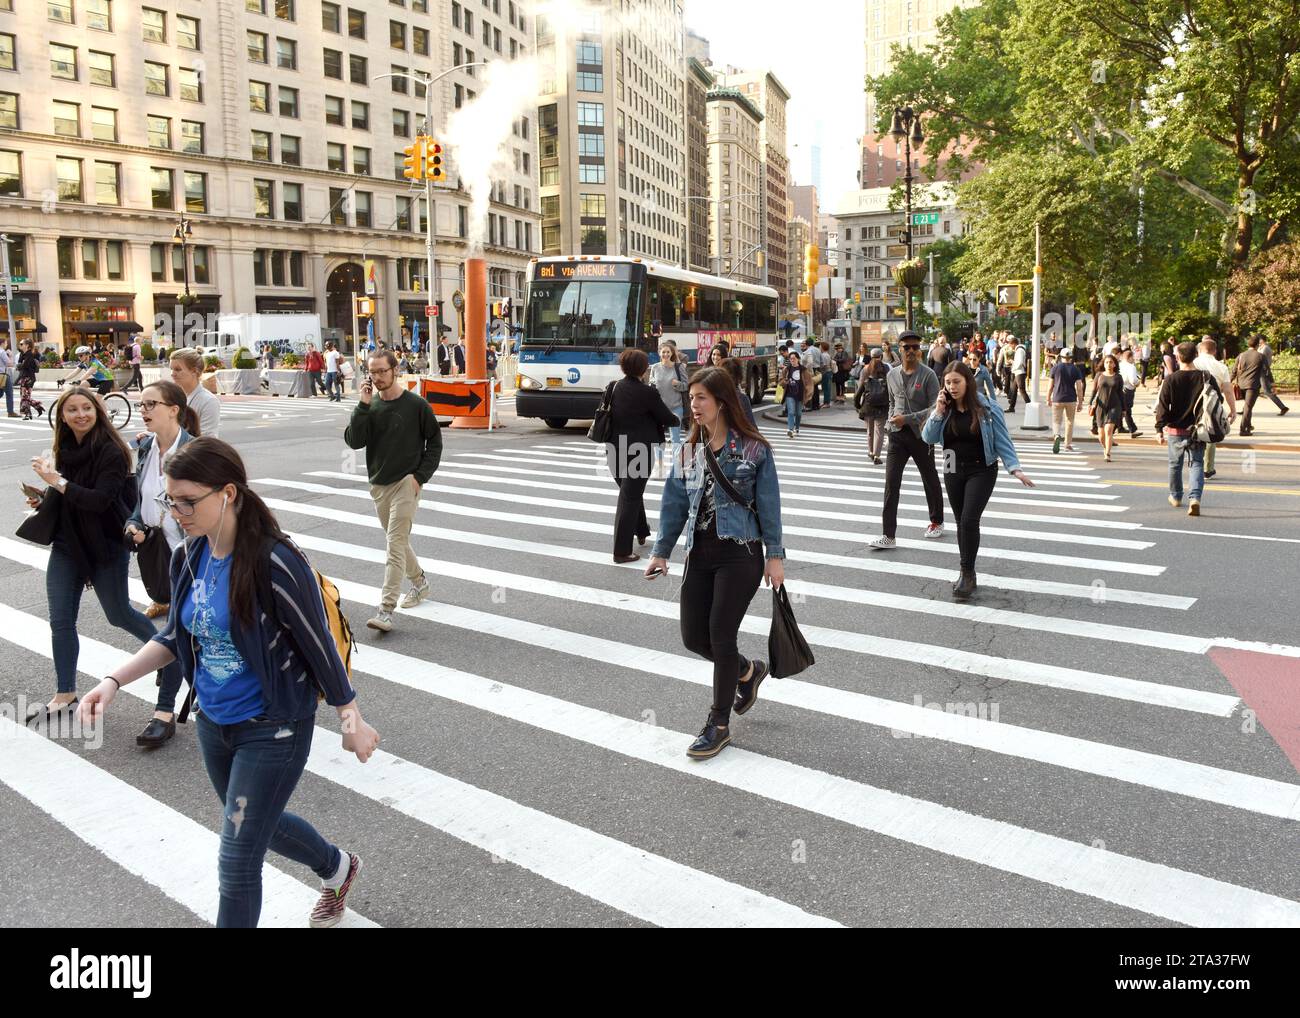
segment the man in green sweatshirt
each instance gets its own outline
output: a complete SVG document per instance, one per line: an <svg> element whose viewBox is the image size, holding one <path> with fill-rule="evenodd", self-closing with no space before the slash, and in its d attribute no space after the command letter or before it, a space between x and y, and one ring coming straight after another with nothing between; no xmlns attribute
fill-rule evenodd
<svg viewBox="0 0 1300 1018"><path fill-rule="evenodd" d="M391 632L393 611L397 607L403 574L412 582L412 588L401 601L401 608L415 607L429 592L429 586L409 539L422 487L437 469L442 452L441 427L426 400L399 385L397 378L397 359L391 351L373 353L368 362L369 379L361 386L360 398L343 436L347 447L366 450L367 470L379 520L386 533L387 555L381 605L375 616L367 621L368 627L384 632Z"/></svg>

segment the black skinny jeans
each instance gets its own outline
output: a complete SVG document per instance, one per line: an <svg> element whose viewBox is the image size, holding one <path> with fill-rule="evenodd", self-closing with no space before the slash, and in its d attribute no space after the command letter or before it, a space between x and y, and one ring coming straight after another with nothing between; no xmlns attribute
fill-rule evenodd
<svg viewBox="0 0 1300 1018"><path fill-rule="evenodd" d="M709 724L728 725L738 681L749 670L750 662L739 653L737 638L740 624L763 577L765 565L761 542L740 543L719 538L713 530L697 532L687 563L680 599L680 627L685 648L713 662L713 704L709 717Z"/></svg>
<svg viewBox="0 0 1300 1018"><path fill-rule="evenodd" d="M958 468L953 472L945 472L944 477L949 503L957 522L961 572L974 572L976 559L980 543L980 522L997 480L997 465L968 468Z"/></svg>
<svg viewBox="0 0 1300 1018"><path fill-rule="evenodd" d="M896 536L898 507L901 493L901 481L908 459L914 460L922 479L930 521L935 524L943 524L943 497L931 446L927 444L908 427L887 433L888 442L886 458L886 484L882 520L882 528L884 535L892 538Z"/></svg>

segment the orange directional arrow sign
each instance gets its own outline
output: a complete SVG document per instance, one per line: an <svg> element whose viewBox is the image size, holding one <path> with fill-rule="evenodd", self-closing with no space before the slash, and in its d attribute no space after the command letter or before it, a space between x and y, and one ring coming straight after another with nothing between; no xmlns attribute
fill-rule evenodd
<svg viewBox="0 0 1300 1018"><path fill-rule="evenodd" d="M488 406L487 382L474 383L439 381L424 379L421 383L421 395L428 401L436 416L469 417L486 417Z"/></svg>

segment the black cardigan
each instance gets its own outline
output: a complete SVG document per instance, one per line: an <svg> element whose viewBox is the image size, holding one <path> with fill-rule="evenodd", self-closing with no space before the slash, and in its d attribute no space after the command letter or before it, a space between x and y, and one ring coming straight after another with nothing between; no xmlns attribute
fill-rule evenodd
<svg viewBox="0 0 1300 1018"><path fill-rule="evenodd" d="M68 483L62 495L61 513L53 546L71 557L87 579L96 565L111 561L124 551L122 531L124 521L134 499L133 492L127 490L128 482L134 489L134 481L130 474L128 459L112 439L101 439L92 449L88 460L81 466L60 468Z"/></svg>
<svg viewBox="0 0 1300 1018"><path fill-rule="evenodd" d="M679 425L679 418L666 407L657 389L637 379L625 376L615 384L612 395L611 420L615 445L621 437L629 447L634 444L649 446L663 443L665 439L665 428Z"/></svg>

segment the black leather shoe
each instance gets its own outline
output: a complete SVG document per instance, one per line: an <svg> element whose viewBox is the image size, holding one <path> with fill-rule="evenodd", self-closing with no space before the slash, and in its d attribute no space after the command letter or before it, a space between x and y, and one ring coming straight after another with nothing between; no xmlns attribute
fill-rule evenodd
<svg viewBox="0 0 1300 1018"><path fill-rule="evenodd" d="M621 556L617 555L613 556L613 561L618 564L625 564L639 560L640 556L641 555L633 553L633 554Z"/></svg>
<svg viewBox="0 0 1300 1018"><path fill-rule="evenodd" d="M967 572L963 571L960 576L959 580L953 585L953 594L954 598L964 599L970 597L976 589L976 577L974 572Z"/></svg>
<svg viewBox="0 0 1300 1018"><path fill-rule="evenodd" d="M706 759L717 755L730 741L730 734L729 727L720 727L709 722L687 751L688 756L695 759Z"/></svg>
<svg viewBox="0 0 1300 1018"><path fill-rule="evenodd" d="M759 685L769 675L768 667L765 662L758 660L752 661L753 670L752 677L747 681L738 683L736 696L733 708L734 713L744 715L756 702Z"/></svg>
<svg viewBox="0 0 1300 1018"><path fill-rule="evenodd" d="M160 747L174 736L176 729L175 720L166 721L156 718L151 718L142 733L136 737L136 741L139 746L155 748Z"/></svg>
<svg viewBox="0 0 1300 1018"><path fill-rule="evenodd" d="M70 716L76 711L79 700L75 698L71 702L58 706L51 710L48 704L41 704L29 710L25 721L26 725L38 724L44 721L52 721L65 713Z"/></svg>

